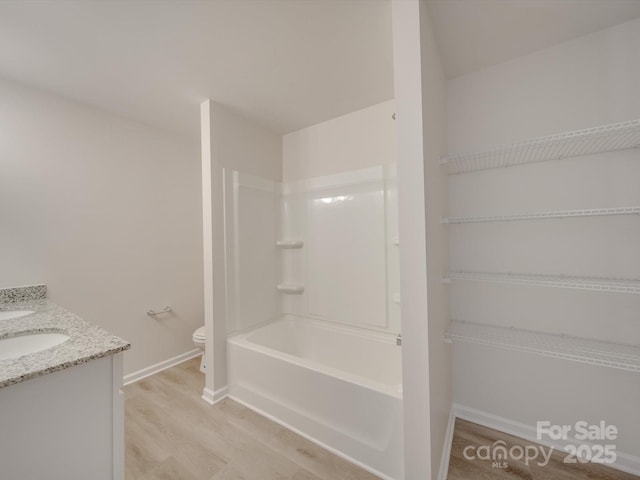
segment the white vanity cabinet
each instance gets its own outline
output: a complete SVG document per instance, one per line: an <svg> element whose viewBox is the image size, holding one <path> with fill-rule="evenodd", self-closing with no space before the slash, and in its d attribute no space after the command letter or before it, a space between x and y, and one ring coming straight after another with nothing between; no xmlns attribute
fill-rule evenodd
<svg viewBox="0 0 640 480"><path fill-rule="evenodd" d="M11 385L0 388L0 478L14 480L124 480L124 401L122 391L122 352L120 352Z"/></svg>

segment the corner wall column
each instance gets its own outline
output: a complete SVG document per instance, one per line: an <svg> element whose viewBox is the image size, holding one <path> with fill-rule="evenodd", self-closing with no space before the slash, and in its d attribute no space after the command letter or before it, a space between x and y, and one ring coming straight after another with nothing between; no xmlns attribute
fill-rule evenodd
<svg viewBox="0 0 640 480"><path fill-rule="evenodd" d="M212 405L226 396L227 389L226 368L226 328L224 234L224 211L222 165L213 153L212 116L215 111L215 105L210 99L201 104L202 185L203 230L204 301L206 348L206 382L202 398Z"/></svg>

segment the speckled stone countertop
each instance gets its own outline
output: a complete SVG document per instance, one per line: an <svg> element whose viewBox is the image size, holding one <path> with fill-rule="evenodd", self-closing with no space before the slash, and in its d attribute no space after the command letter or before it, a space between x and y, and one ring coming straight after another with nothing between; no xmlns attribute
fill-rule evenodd
<svg viewBox="0 0 640 480"><path fill-rule="evenodd" d="M53 332L66 334L71 338L52 348L12 359L0 360L0 388L21 382L28 379L61 370L93 360L118 353L131 348L129 343L99 327L86 321L46 299L46 286L37 286L0 290L0 311L21 310L30 310L35 312L26 316L0 321L0 339L38 332Z"/></svg>

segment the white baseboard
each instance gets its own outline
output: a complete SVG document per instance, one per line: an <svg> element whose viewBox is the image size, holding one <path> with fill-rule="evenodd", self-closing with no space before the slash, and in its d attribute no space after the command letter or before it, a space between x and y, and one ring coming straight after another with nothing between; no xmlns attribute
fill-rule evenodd
<svg viewBox="0 0 640 480"><path fill-rule="evenodd" d="M228 387L226 386L214 391L205 387L201 398L205 401L211 405L214 405L228 396Z"/></svg>
<svg viewBox="0 0 640 480"><path fill-rule="evenodd" d="M123 376L123 385L125 386L164 370L190 359L198 356L202 354L202 349L195 349L176 356L150 366L127 375Z"/></svg>
<svg viewBox="0 0 640 480"><path fill-rule="evenodd" d="M498 416L469 407L454 403L452 407L455 417L475 423L531 441L538 443L545 444L536 439L536 431L535 427Z"/></svg>
<svg viewBox="0 0 640 480"><path fill-rule="evenodd" d="M458 404L452 406L455 417L475 423L519 437L523 439L562 451L568 445L577 443L571 439L554 441L548 438L545 438L541 440L537 439L537 431L535 426L525 424L508 419L492 414ZM612 468L635 475L640 475L640 457L618 451L616 451L617 458L615 463L606 465ZM581 441L580 443L589 443Z"/></svg>
<svg viewBox="0 0 640 480"><path fill-rule="evenodd" d="M450 456L454 432L456 415L455 417L454 407L452 407L449 418L446 432L444 442L438 477L439 480L447 480Z"/></svg>

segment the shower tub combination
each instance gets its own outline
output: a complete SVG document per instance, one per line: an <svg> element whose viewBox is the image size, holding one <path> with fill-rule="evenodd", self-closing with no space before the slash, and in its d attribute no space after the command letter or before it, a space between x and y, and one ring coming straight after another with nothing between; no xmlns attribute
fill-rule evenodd
<svg viewBox="0 0 640 480"><path fill-rule="evenodd" d="M280 320L251 331L228 338L229 392L232 398L373 473L385 479L403 479L401 350L392 335L348 327L287 314Z"/></svg>

